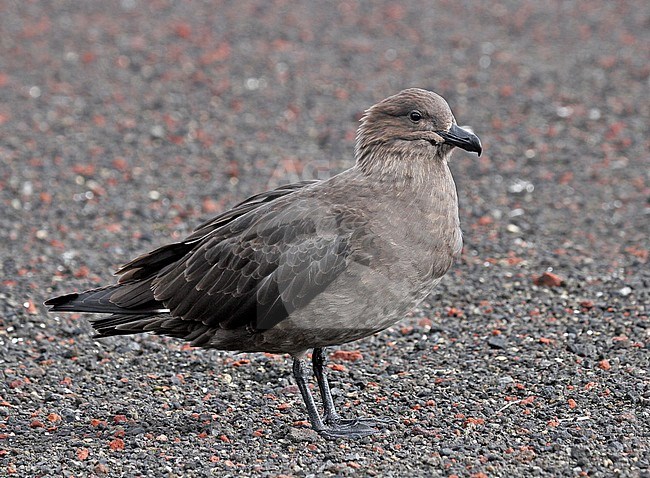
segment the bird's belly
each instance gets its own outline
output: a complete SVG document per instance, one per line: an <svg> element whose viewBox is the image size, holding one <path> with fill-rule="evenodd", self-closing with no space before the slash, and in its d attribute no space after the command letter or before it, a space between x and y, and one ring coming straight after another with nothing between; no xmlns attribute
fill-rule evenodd
<svg viewBox="0 0 650 478"><path fill-rule="evenodd" d="M305 307L295 312L288 318L269 330L262 332L264 342L277 344L282 342L284 351L290 352L315 347L321 347L349 342L371 335L393 325L404 317L407 312L421 302L439 282L440 278L430 277L424 280L410 276L403 276L398 280L385 274L357 264L344 273Z"/></svg>

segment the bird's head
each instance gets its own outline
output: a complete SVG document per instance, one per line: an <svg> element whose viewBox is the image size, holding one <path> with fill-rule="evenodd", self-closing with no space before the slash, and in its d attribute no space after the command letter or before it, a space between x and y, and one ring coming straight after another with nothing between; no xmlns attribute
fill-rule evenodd
<svg viewBox="0 0 650 478"><path fill-rule="evenodd" d="M436 93L416 88L410 88L385 99L368 109L363 116L357 134L355 152L357 163L362 167L371 165L365 163L381 163L386 160L392 162L401 157L406 161L414 156L446 159L454 146L481 155L482 147L479 138L471 132L459 127L446 101Z"/></svg>

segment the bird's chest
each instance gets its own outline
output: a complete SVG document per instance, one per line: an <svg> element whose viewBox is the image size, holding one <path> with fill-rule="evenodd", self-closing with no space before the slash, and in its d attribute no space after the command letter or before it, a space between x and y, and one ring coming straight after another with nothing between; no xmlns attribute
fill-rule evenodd
<svg viewBox="0 0 650 478"><path fill-rule="evenodd" d="M377 232L377 247L375 251L376 266L395 279L409 282L414 285L424 284L431 280L439 279L448 271L462 247L462 235L460 230L455 195L445 198L444 202L439 197L407 202L402 206L378 215L378 219L373 226ZM440 204L449 204L443 208Z"/></svg>

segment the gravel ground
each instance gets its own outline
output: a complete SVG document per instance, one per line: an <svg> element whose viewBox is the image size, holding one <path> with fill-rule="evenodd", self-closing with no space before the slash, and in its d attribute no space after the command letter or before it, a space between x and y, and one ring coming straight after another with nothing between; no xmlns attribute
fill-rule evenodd
<svg viewBox="0 0 650 478"><path fill-rule="evenodd" d="M304 2L267 1L179 2L166 1L76 2L0 2L0 370L0 475L32 476L468 476L650 476L650 338L649 334L650 136L650 11L645 1L535 1L398 3L394 1ZM447 98L461 124L471 125L484 142L485 154L480 158L457 150L452 166L458 185L466 244L462 259L422 308L388 331L333 352L333 387L343 415L399 416L399 422L379 436L351 442L326 442L304 426L305 412L286 357L197 350L160 337L129 337L92 341L90 326L82 315L49 316L40 304L50 295L106 283L117 265L148 249L184 235L199 222L248 195L285 182L323 176L350 166L357 118L372 103L411 85L433 89Z"/></svg>

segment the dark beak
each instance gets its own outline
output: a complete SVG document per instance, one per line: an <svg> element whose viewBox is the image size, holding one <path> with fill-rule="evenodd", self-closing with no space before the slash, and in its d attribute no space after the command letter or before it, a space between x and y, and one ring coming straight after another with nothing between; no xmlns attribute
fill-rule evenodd
<svg viewBox="0 0 650 478"><path fill-rule="evenodd" d="M479 138L472 133L459 127L455 124L452 124L451 128L447 131L437 131L436 133L443 138L445 142L470 152L476 152L480 156L482 152L482 146Z"/></svg>

